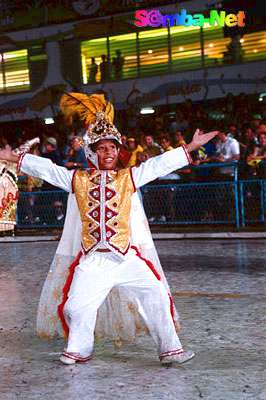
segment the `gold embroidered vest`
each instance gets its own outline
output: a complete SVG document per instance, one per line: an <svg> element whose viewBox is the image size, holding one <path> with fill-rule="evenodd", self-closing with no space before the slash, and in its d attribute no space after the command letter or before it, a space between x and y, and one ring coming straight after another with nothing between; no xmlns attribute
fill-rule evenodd
<svg viewBox="0 0 266 400"><path fill-rule="evenodd" d="M117 253L124 255L128 250L130 243L130 237L129 218L131 206L131 197L135 190L130 169L123 169L118 171L103 171L95 170L93 171L77 170L73 177L73 188L77 201L80 213L82 225L82 246L85 253L92 252L99 248L107 248Z"/></svg>

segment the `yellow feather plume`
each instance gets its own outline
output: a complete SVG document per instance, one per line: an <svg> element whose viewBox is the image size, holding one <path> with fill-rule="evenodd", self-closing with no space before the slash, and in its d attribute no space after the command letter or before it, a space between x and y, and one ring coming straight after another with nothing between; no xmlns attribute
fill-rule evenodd
<svg viewBox="0 0 266 400"><path fill-rule="evenodd" d="M87 126L95 121L96 117L95 116L97 112L103 112L106 114L106 118L109 122L113 123L114 117L114 109L112 104L106 100L103 94L94 94L90 95L79 93L72 92L70 93L65 93L61 98L60 102L60 106L61 110L65 117L67 123L71 124L74 116L79 116L80 120L84 121L85 126Z"/></svg>

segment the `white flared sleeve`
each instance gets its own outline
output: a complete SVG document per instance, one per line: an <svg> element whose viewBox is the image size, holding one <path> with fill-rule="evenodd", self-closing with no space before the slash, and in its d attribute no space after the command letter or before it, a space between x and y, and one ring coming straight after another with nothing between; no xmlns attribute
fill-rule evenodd
<svg viewBox="0 0 266 400"><path fill-rule="evenodd" d="M20 170L28 175L45 180L47 182L68 192L72 192L72 185L73 171L70 171L63 167L58 166L48 159L41 157L29 154L25 154L20 158L18 165L18 170Z"/></svg>
<svg viewBox="0 0 266 400"><path fill-rule="evenodd" d="M191 160L190 156L185 147L186 146L182 146L177 148L173 150L168 151L161 155L152 158L141 164L137 167L132 167L132 176L136 189L160 177L162 177L168 174L189 164L190 164Z"/></svg>

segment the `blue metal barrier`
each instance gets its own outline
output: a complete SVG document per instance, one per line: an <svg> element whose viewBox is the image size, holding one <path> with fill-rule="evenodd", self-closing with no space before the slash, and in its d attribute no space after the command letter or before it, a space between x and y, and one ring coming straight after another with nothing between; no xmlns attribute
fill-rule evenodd
<svg viewBox="0 0 266 400"><path fill-rule="evenodd" d="M238 201L235 190L236 190L234 182L229 181L217 182L182 184L172 184L146 185L142 190L143 204L149 221L155 224L169 224L174 225L178 224L182 225L191 224L233 224L239 227L239 220Z"/></svg>
<svg viewBox="0 0 266 400"><path fill-rule="evenodd" d="M266 199L266 180L252 179L254 180L241 180L239 183L240 198L241 216L241 226L243 227L249 224L260 223L265 223Z"/></svg>
<svg viewBox="0 0 266 400"><path fill-rule="evenodd" d="M188 167L194 171L199 172L216 168L232 168L231 180L229 175L226 180L216 181L192 182L185 183L181 181L174 181L170 183L164 183L148 184L141 189L145 211L150 222L157 225L161 224L178 225L198 224L233 225L238 228L254 223L265 223L266 195L266 180L238 180L238 162L227 164L223 163L203 164L197 167ZM17 213L17 228L61 228L64 223L68 193L61 190L50 191L20 192Z"/></svg>
<svg viewBox="0 0 266 400"><path fill-rule="evenodd" d="M63 227L65 216L68 193L62 190L54 190L52 191L48 190L46 191L24 192L20 192L17 210L17 228L59 228Z"/></svg>

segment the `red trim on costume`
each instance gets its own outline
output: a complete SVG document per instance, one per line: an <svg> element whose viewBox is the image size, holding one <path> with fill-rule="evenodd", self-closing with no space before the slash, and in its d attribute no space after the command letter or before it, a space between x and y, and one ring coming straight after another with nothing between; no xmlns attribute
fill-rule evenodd
<svg viewBox="0 0 266 400"><path fill-rule="evenodd" d="M159 359L161 360L165 357L175 355L182 354L184 352L183 348L179 348L181 349L178 349L166 352L160 354Z"/></svg>
<svg viewBox="0 0 266 400"><path fill-rule="evenodd" d="M148 260L141 256L141 255L137 247L133 246L130 247L136 251L136 255L142 260L146 263L153 273L158 280L161 280L161 276L159 274L156 270L153 264L150 260Z"/></svg>
<svg viewBox="0 0 266 400"><path fill-rule="evenodd" d="M72 193L74 193L74 179L75 175L78 170L79 169L75 169L72 177L71 184L72 189Z"/></svg>
<svg viewBox="0 0 266 400"><path fill-rule="evenodd" d="M161 280L161 276L159 274L151 261L146 259L143 257L141 255L137 247L133 246L130 247L135 250L137 254L136 255L142 260L146 263L153 273L158 280ZM173 322L175 323L174 312L174 304L173 299L170 293L168 293L170 304L170 311Z"/></svg>
<svg viewBox="0 0 266 400"><path fill-rule="evenodd" d="M58 315L61 321L63 329L66 335L67 337L68 335L69 329L65 319L64 316L63 310L66 303L68 299L68 294L72 283L75 270L75 269L78 265L81 257L82 256L82 252L80 251L77 256L72 263L69 268L69 274L66 280L65 284L63 288L63 298L61 303L58 307Z"/></svg>
<svg viewBox="0 0 266 400"><path fill-rule="evenodd" d="M91 353L91 355L87 357L83 357L72 354L67 352L63 352L62 355L70 359L74 360L78 362L84 363L92 359L93 355Z"/></svg>
<svg viewBox="0 0 266 400"><path fill-rule="evenodd" d="M168 293L168 294L170 301L170 310L173 321L175 321L174 318L174 304L173 299L170 293Z"/></svg>
<svg viewBox="0 0 266 400"><path fill-rule="evenodd" d="M21 172L20 171L22 162L24 157L26 153L24 152L25 153L21 153L18 160L17 165L17 173Z"/></svg>
<svg viewBox="0 0 266 400"><path fill-rule="evenodd" d="M136 188L135 183L133 178L132 169L134 167L130 167L130 175L132 182L134 190L135 193L137 189Z"/></svg>
<svg viewBox="0 0 266 400"><path fill-rule="evenodd" d="M187 146L186 145L182 145L182 147L186 155L188 162L188 164L191 164L193 161L191 156L187 149Z"/></svg>

